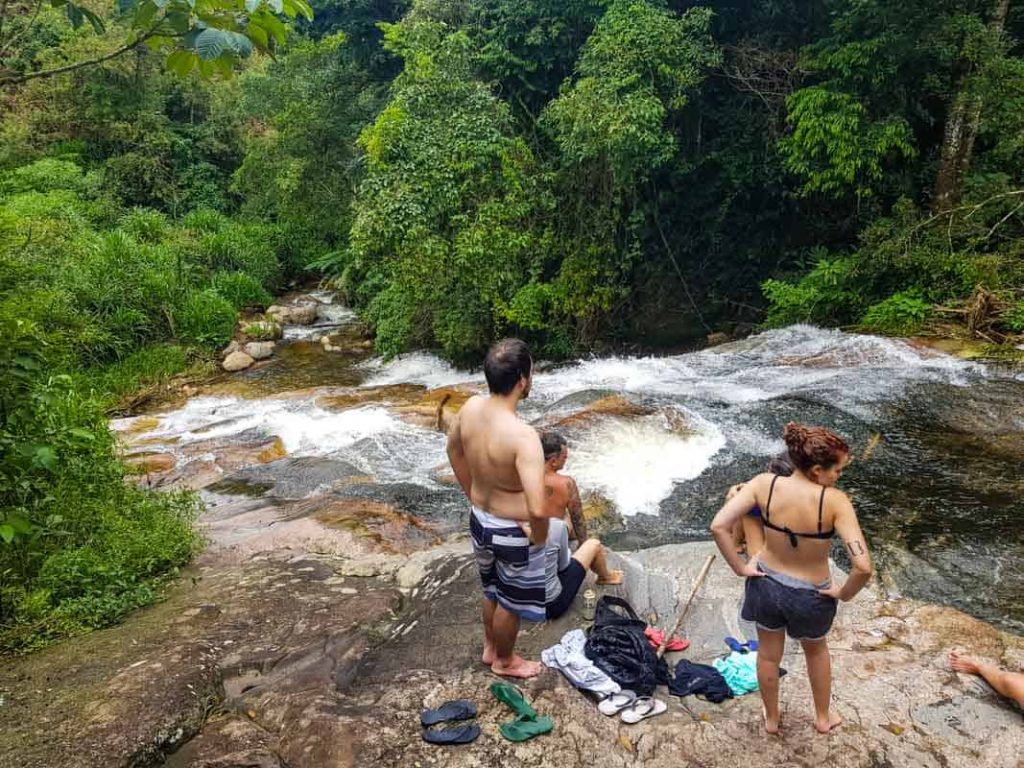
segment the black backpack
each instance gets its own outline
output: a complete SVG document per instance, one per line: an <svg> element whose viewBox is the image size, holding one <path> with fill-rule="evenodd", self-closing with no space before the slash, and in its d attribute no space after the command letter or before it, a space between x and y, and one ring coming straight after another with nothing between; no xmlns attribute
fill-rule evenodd
<svg viewBox="0 0 1024 768"><path fill-rule="evenodd" d="M668 684L668 669L664 659L659 659L644 634L646 625L626 600L612 596L604 596L596 603L594 623L583 652L600 669L623 688L631 690L640 695L651 695L658 684Z"/></svg>

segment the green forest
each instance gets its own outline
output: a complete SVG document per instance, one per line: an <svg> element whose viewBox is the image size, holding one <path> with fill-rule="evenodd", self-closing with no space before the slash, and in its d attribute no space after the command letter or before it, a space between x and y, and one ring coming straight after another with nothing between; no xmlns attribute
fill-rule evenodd
<svg viewBox="0 0 1024 768"><path fill-rule="evenodd" d="M367 323L383 356L428 347L457 362L473 362L495 337L521 335L548 359L600 348L655 349L694 343L708 334L807 322L896 335L965 331L990 344L1019 340L1024 320L1024 7L1008 0L723 0L702 4L648 0L155 0L0 0L0 583L0 651L24 651L113 621L150 600L202 544L191 526L200 504L194 494L149 494L130 485L106 420L174 377L204 375L233 336L240 308L264 307L288 285L327 279Z"/></svg>

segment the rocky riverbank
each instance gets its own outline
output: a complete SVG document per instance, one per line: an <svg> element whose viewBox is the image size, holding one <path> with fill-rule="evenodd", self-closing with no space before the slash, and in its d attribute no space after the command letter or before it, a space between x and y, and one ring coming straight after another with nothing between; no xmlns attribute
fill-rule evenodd
<svg viewBox="0 0 1024 768"><path fill-rule="evenodd" d="M668 623L710 548L708 543L652 545L706 537L708 517L729 484L758 470L778 446L773 437L791 417L834 425L857 445L857 460L845 478L877 557L883 586L842 607L833 637L836 705L847 724L828 738L815 735L801 654L790 647L782 696L786 731L780 739L763 735L756 695L718 705L670 697L668 714L633 727L605 717L551 670L523 686L529 698L556 722L554 733L517 746L504 741L496 728L509 714L487 693L492 675L480 663L479 590L464 535L465 500L451 479L441 431L482 379L421 352L388 362L372 358L362 331L329 296L295 295L282 306L318 305L313 326L287 320L271 357L190 390L173 409L114 421L125 452L148 488L199 490L208 506L199 524L210 545L159 604L129 616L124 624L0 665L0 768L98 767L259 768L416 765L699 766L735 765L1020 767L1022 719L977 681L950 672L945 655L955 645L1010 667L1024 667L1024 639L954 610L904 596L962 606L1011 630L1020 625L1019 461L1024 432L1020 378L900 342L797 326L675 357L591 359L540 368L522 416L541 428L556 427L571 439L570 471L584 489L593 526L623 548L648 548L620 558L629 573L624 593L642 614ZM725 651L723 637L735 633L740 584L719 560L685 629L693 644L684 656L704 662ZM437 748L420 741L418 713L453 696L476 700L484 735L468 748ZM582 619L574 614L523 633L521 647L534 657Z"/></svg>
<svg viewBox="0 0 1024 768"><path fill-rule="evenodd" d="M188 573L166 602L135 615L127 623L5 665L0 675L0 766L6 768L152 766L165 764L177 768L260 768L410 765L437 766L557 765L561 768L752 764L808 766L1019 766L1024 744L1021 715L1000 701L978 681L952 673L944 661L947 650L957 644L1008 666L1024 664L1024 641L953 610L906 600L889 601L871 590L841 609L832 638L836 706L847 722L831 736L817 736L812 729L810 696L799 649L787 647L782 695L785 733L767 738L759 726L759 699L754 694L719 705L668 696L669 713L632 727L599 714L593 704L550 669L523 688L538 710L556 719L553 733L519 745L503 741L496 727L509 713L487 693L493 677L479 662L478 587L464 539L408 556L379 553L372 544L361 544L340 555L280 549L239 562L212 551ZM712 545L696 543L650 549L621 558L628 571L627 596L641 612L668 621ZM741 584L719 559L685 628L693 644L682 656L704 662L725 651L721 638L734 633ZM420 741L418 715L422 708L462 696L478 702L482 737L468 747L435 747ZM523 650L534 656L583 619L573 611L560 621L531 628L522 635Z"/></svg>

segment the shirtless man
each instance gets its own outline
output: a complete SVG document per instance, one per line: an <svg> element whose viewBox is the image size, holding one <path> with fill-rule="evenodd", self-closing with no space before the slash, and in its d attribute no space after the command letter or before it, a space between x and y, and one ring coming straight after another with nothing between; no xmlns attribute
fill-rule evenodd
<svg viewBox="0 0 1024 768"><path fill-rule="evenodd" d="M554 519L564 519L570 539L575 540L579 546L574 558L588 567L598 576L598 584L607 585L622 584L623 572L619 570L609 570L604 550L599 539L589 537L578 488L573 478L558 473L565 465L568 455L567 443L562 435L551 430L540 437L545 461L545 516ZM578 589L580 584L576 584L572 596Z"/></svg>
<svg viewBox="0 0 1024 768"><path fill-rule="evenodd" d="M513 653L521 619L545 621L545 552L549 523L544 513L544 457L537 432L517 417L518 402L529 395L532 377L532 360L527 344L517 339L505 339L490 347L483 366L491 396L472 396L462 408L448 435L448 455L457 480L471 502L470 530L483 588L482 614L485 638L482 660L498 675L523 678L535 677L542 669L538 662L527 661ZM519 524L529 522L529 535Z"/></svg>

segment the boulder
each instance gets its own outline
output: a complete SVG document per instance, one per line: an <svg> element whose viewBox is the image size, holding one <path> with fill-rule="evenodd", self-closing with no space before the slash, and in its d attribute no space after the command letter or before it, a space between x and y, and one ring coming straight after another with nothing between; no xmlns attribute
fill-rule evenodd
<svg viewBox="0 0 1024 768"><path fill-rule="evenodd" d="M221 352L221 356L225 358L235 352L242 351L242 347L240 343L236 340L232 340Z"/></svg>
<svg viewBox="0 0 1024 768"><path fill-rule="evenodd" d="M730 339L729 335L723 332L713 332L708 334L706 338L708 346L716 346L728 342Z"/></svg>
<svg viewBox="0 0 1024 768"><path fill-rule="evenodd" d="M231 372L235 372L247 369L255 362L254 358L244 352L236 351L227 356L223 363L224 370Z"/></svg>
<svg viewBox="0 0 1024 768"><path fill-rule="evenodd" d="M273 355L275 347L275 341L264 341L260 342L250 342L245 345L243 351L255 360L259 360L267 358Z"/></svg>
<svg viewBox="0 0 1024 768"><path fill-rule="evenodd" d="M303 325L311 325L317 320L318 304L310 302L302 302L291 305L273 305L267 309L266 316L284 324Z"/></svg>

